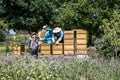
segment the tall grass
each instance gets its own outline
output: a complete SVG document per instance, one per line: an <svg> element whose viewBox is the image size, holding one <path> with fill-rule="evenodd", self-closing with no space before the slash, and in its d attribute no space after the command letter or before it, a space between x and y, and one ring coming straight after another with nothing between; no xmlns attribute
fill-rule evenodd
<svg viewBox="0 0 120 80"><path fill-rule="evenodd" d="M119 80L120 78L120 66L119 61L114 59L108 60L101 59L91 60L84 60L78 59L75 57L70 57L70 58L62 56L63 57L51 57L53 56L47 57L39 57L39 59L34 59L30 57L16 56L18 57L11 57L3 58L5 57L0 58L1 59L0 66L0 79L3 80Z"/></svg>

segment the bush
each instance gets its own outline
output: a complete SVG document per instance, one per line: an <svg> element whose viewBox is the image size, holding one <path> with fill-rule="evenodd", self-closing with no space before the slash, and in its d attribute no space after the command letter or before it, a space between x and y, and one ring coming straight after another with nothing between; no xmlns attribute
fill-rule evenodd
<svg viewBox="0 0 120 80"><path fill-rule="evenodd" d="M100 27L103 32L103 35L101 44L99 46L99 53L104 54L106 56L116 56L116 58L120 49L120 14L119 16L120 12L118 10L114 10L114 11L111 15L110 19L105 19L103 20L103 24L100 26L102 27Z"/></svg>
<svg viewBox="0 0 120 80"><path fill-rule="evenodd" d="M6 35L4 31L0 29L0 42L1 42L5 41L6 37Z"/></svg>

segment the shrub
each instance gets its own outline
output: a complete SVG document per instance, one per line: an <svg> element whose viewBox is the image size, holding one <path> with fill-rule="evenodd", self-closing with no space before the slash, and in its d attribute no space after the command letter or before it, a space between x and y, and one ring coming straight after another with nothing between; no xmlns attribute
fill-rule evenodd
<svg viewBox="0 0 120 80"><path fill-rule="evenodd" d="M117 54L120 49L120 14L119 16L120 12L120 11L116 10L114 10L114 11L111 15L110 19L105 19L103 20L103 24L100 26L102 27L100 27L103 32L103 35L101 44L99 46L99 51L100 53L105 55L108 56L108 55L111 56L116 55L117 57Z"/></svg>
<svg viewBox="0 0 120 80"><path fill-rule="evenodd" d="M6 37L6 35L4 31L0 29L0 42L1 42L5 41Z"/></svg>

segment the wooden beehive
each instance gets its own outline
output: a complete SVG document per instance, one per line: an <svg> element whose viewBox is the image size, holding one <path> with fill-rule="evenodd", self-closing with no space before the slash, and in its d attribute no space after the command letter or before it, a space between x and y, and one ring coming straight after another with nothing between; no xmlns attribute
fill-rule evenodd
<svg viewBox="0 0 120 80"><path fill-rule="evenodd" d="M76 31L76 54L87 54L87 38L86 34L87 34L85 30L78 30L80 29L74 31Z"/></svg>
<svg viewBox="0 0 120 80"><path fill-rule="evenodd" d="M14 46L12 50L12 53L15 54L20 55L24 52L25 48L24 44L23 46L19 45L20 46Z"/></svg>
<svg viewBox="0 0 120 80"><path fill-rule="evenodd" d="M51 44L44 44L46 43L40 45L40 54L51 54Z"/></svg>
<svg viewBox="0 0 120 80"><path fill-rule="evenodd" d="M64 31L64 54L65 54L69 55L74 54L74 31Z"/></svg>
<svg viewBox="0 0 120 80"><path fill-rule="evenodd" d="M73 54L71 55L76 54L87 54L87 38L86 34L87 34L85 30L77 29L76 30L70 31L64 31L64 39L63 43L57 44L59 45L51 44L41 44L40 50L41 52L39 53L44 54L62 54L69 55Z"/></svg>
<svg viewBox="0 0 120 80"><path fill-rule="evenodd" d="M52 52L53 50L52 54L62 54L63 52L63 43L60 43L56 45L54 43L52 46Z"/></svg>

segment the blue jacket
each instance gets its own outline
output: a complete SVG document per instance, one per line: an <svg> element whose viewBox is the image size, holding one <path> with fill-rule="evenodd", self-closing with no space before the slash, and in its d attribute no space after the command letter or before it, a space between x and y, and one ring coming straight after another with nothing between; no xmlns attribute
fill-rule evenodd
<svg viewBox="0 0 120 80"><path fill-rule="evenodd" d="M49 28L45 28L46 32L47 31L44 36L43 39L47 44L51 44L52 42L52 29Z"/></svg>

